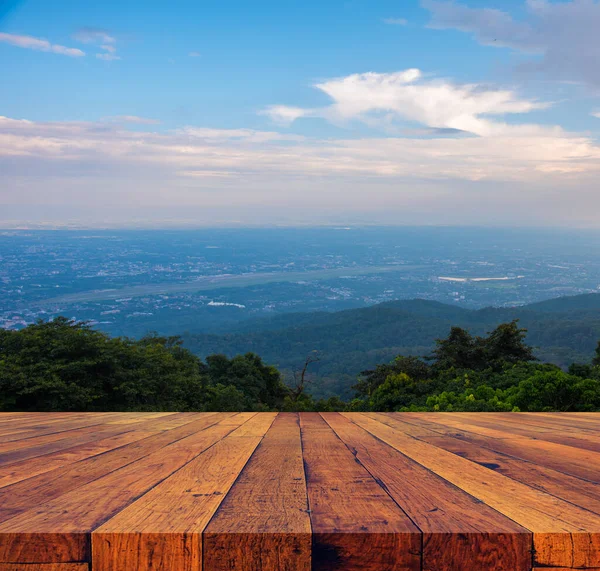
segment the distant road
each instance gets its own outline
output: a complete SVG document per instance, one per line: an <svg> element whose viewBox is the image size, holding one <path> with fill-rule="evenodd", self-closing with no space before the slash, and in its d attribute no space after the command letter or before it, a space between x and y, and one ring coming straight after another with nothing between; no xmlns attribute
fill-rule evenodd
<svg viewBox="0 0 600 571"><path fill-rule="evenodd" d="M235 275L231 274L208 276L202 277L192 281L158 284L150 284L114 289L93 290L60 296L37 301L29 305L62 304L112 300L150 295L185 292L195 292L226 288L237 288L270 283L308 281L315 281L348 276L354 276L422 269L429 267L424 265L392 265L388 266L355 267L291 272L270 272Z"/></svg>

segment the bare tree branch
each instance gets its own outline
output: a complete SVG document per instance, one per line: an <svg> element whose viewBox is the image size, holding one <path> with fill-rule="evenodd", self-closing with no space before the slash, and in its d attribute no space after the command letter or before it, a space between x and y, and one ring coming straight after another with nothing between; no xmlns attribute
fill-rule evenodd
<svg viewBox="0 0 600 571"><path fill-rule="evenodd" d="M313 382L306 376L310 365L321 360L321 357L315 352L308 355L301 370L302 371L294 371L293 375L294 381L294 387L288 387L288 391L293 401L296 402L300 396L304 393L305 386Z"/></svg>

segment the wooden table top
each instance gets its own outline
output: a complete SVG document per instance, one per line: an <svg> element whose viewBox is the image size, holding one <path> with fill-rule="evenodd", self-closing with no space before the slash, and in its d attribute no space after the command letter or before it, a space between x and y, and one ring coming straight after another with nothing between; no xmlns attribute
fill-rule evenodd
<svg viewBox="0 0 600 571"><path fill-rule="evenodd" d="M600 570L600 414L511 413L1 413L0 418L0 571L261 570L467 571Z"/></svg>

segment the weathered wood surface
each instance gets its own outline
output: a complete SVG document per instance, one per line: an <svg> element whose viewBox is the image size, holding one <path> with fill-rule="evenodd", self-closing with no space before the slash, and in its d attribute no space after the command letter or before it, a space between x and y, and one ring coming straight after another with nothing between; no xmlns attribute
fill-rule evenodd
<svg viewBox="0 0 600 571"><path fill-rule="evenodd" d="M600 414L446 413L122 413L74 414L0 413L0 571L120 571L124 570L287 571L533 571L600 570Z"/></svg>

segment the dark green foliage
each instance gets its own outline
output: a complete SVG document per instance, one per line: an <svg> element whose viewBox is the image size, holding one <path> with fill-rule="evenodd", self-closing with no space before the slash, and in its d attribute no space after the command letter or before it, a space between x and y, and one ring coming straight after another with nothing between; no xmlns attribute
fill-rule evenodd
<svg viewBox="0 0 600 571"><path fill-rule="evenodd" d="M446 337L453 326L468 332L474 340L502 324L509 324L518 319L519 326L528 329L527 341L538 359L567 368L573 362L589 362L600 338L600 293L581 296L560 298L523 307L491 308L473 310L426 300L399 300L364 308L328 313L292 314L279 315L269 319L255 319L231 328L231 333L224 335L184 334L185 345L203 358L212 353L223 353L231 356L252 350L287 374L297 370L301 357L314 350L320 351L321 360L310 369L317 380L310 390L317 397L339 396L350 400L353 395L352 388L360 371L375 369L377 364L389 362L397 355L426 355L436 349L435 338ZM487 356L477 366L486 368L490 364ZM476 351L467 358L483 357ZM501 346L502 336L494 346Z"/></svg>
<svg viewBox="0 0 600 571"><path fill-rule="evenodd" d="M184 347L179 337L163 337L153 334L138 340L109 336L81 323L61 318L50 322L39 322L20 331L0 331L0 411L153 411L157 410L206 411L600 411L600 343L593 363L573 363L566 372L556 365L536 362L532 349L525 341L525 332L515 320L499 325L485 336L474 336L466 329L451 327L448 336L438 340L429 361L413 356L398 356L388 364L380 364L362 373L355 386L356 396L347 403L336 396L319 400L305 390L308 366L318 364L321 357L310 351L300 376L295 375L296 386L285 386L280 373L252 352L230 358L223 355L209 355L204 362Z"/></svg>
<svg viewBox="0 0 600 571"><path fill-rule="evenodd" d="M385 382L388 376L401 374L404 373L416 381L424 381L431 376L431 367L421 359L413 356L409 357L401 356L397 356L391 364L377 365L374 370L363 371L357 384L353 387L359 397L368 397L381 385Z"/></svg>
<svg viewBox="0 0 600 571"><path fill-rule="evenodd" d="M224 386L230 386L236 389L244 398L244 405L236 410L251 410L256 407L263 408L267 410L281 407L286 391L281 379L280 373L273 367L264 364L260 358L252 352L229 359L223 355L212 355L207 357L208 372L212 382Z"/></svg>
<svg viewBox="0 0 600 571"><path fill-rule="evenodd" d="M592 365L596 367L600 367L600 341L599 341L596 349L594 358L592 361Z"/></svg>
<svg viewBox="0 0 600 571"><path fill-rule="evenodd" d="M482 361L479 365L481 369L489 367L500 369L507 364L515 364L521 362L537 361L532 348L525 343L527 330L518 327L518 320L514 320L509 323L501 324L492 331L487 337L480 340L482 356Z"/></svg>
<svg viewBox="0 0 600 571"><path fill-rule="evenodd" d="M356 387L359 399L349 404L351 410L395 411L581 411L600 410L600 368L592 365L572 364L567 373L555 365L536 363L532 350L525 342L526 331L519 328L516 321L500 325L485 337L474 337L464 329L453 327L447 337L436 341L436 349L429 360L434 361L428 371L426 362L413 358L400 358L388 365L379 365L373 370L364 372Z"/></svg>
<svg viewBox="0 0 600 571"><path fill-rule="evenodd" d="M206 364L182 346L180 338L150 335L138 340L119 337L112 338L83 324L59 318L51 322L39 322L20 331L0 331L0 410L51 411L260 410L270 410L282 406L285 389L277 369L263 364L259 357L251 353L231 359L217 355L208 359Z"/></svg>
<svg viewBox="0 0 600 571"><path fill-rule="evenodd" d="M43 411L68 410L190 410L199 408L202 404L205 383L197 358L181 346L179 339L148 336L138 341L122 338L112 338L83 324L72 322L64 317L50 322L39 322L20 331L0 331L0 409Z"/></svg>
<svg viewBox="0 0 600 571"><path fill-rule="evenodd" d="M472 337L469 332L459 327L452 327L447 338L435 340L437 346L432 355L429 359L435 362L435 368L440 371L450 369L480 369L483 365L483 349L481 339Z"/></svg>
<svg viewBox="0 0 600 571"><path fill-rule="evenodd" d="M518 320L514 320L509 323L500 324L486 337L473 337L464 329L457 327L452 327L448 338L436 340L436 347L431 358L435 363L434 367L438 372L450 369L493 370L500 370L507 364L532 361L536 360L532 348L525 344L526 330L518 327Z"/></svg>
<svg viewBox="0 0 600 571"><path fill-rule="evenodd" d="M557 411L561 412L584 411L591 411L600 409L600 381L591 379L584 379L567 374L560 370L548 372L538 372L534 375L519 383L518 387L510 389L508 399L522 411Z"/></svg>

